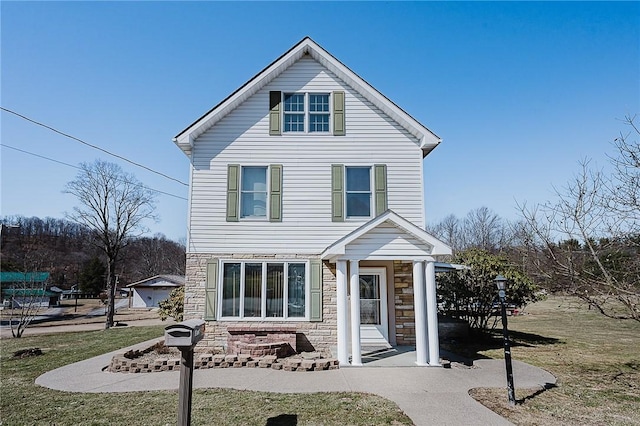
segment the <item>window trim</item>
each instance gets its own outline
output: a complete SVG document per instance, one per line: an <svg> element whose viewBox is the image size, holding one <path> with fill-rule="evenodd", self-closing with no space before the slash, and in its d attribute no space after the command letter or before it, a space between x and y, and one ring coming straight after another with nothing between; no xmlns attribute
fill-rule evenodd
<svg viewBox="0 0 640 426"><path fill-rule="evenodd" d="M343 185L344 191L343 193L344 217L345 221L355 221L374 217L373 216L375 199L375 179L373 171L375 166L371 165L349 165L345 164L344 167ZM366 193L363 191L348 191L347 184L348 168L367 168L369 171L369 191L367 192L369 195L369 214L361 216L350 216L348 213L347 194L351 193Z"/></svg>
<svg viewBox="0 0 640 426"><path fill-rule="evenodd" d="M332 134L333 130L333 118L334 114L333 109L333 92L289 92L281 91L281 98L282 108L281 121L282 135L318 134L321 135ZM327 95L328 112L312 112L310 109L310 95ZM303 111L293 111L287 112L285 108L285 95L303 95ZM287 114L296 115L303 114L303 130L299 131L285 130L285 118ZM327 116L328 126L327 130L319 131L311 131L311 115Z"/></svg>
<svg viewBox="0 0 640 426"><path fill-rule="evenodd" d="M309 259L265 259L261 258L251 259L233 259L229 258L220 260L219 272L217 281L218 287L216 317L218 321L232 321L251 322L260 321L283 322L309 322L311 313L311 268ZM284 278L283 301L283 317L270 317L266 316L267 272L267 263L278 264L282 264L285 272ZM288 306L288 265L294 263L305 265L305 315L302 317L289 317ZM245 263L260 263L262 267L261 299L260 303L261 309L261 316L249 317L244 316L245 272ZM239 316L222 316L222 308L224 292L224 265L228 263L239 263L241 266L240 273L241 277L239 293Z"/></svg>

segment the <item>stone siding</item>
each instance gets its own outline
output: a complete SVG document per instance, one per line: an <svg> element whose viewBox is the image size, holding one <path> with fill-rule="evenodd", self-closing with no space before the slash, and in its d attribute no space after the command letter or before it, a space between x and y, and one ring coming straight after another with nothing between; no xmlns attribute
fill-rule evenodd
<svg viewBox="0 0 640 426"><path fill-rule="evenodd" d="M414 303L413 280L413 263L404 261L394 261L394 293L395 315L396 344L400 345L415 346L416 342L415 335L415 316Z"/></svg>
<svg viewBox="0 0 640 426"><path fill-rule="evenodd" d="M199 344L213 350L226 353L229 335L226 327L241 327L248 328L248 334L253 330L259 332L263 329L278 327L286 328L295 327L296 335L296 348L297 352L306 351L318 351L325 355L330 355L337 342L336 285L335 266L323 261L323 322L314 322L299 320L277 321L253 321L249 320L227 321L207 321L204 340ZM212 258L227 259L283 260L297 259L308 260L313 256L277 255L251 255L215 254L196 254L188 253L186 259L186 273L184 315L184 319L203 318L205 309L205 292L207 261Z"/></svg>

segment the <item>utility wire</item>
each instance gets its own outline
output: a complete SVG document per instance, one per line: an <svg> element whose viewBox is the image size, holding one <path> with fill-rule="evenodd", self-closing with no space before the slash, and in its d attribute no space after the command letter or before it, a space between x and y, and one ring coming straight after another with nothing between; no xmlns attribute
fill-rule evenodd
<svg viewBox="0 0 640 426"><path fill-rule="evenodd" d="M38 154L24 150L2 143L0 143L0 146L14 150L43 159L60 164L66 166L80 170L84 170L82 168L71 164L67 163L51 158ZM184 200L189 200L187 198L169 193L151 188L146 186L140 183L139 186L152 191L158 193Z"/></svg>
<svg viewBox="0 0 640 426"><path fill-rule="evenodd" d="M32 123L45 128L63 136L81 143L95 149L139 167L168 179L179 183L185 186L188 186L188 184L165 174L152 169L139 163L135 162L124 157L92 144L71 135L58 130L52 127L23 115L7 108L0 106L1 110L12 114Z"/></svg>

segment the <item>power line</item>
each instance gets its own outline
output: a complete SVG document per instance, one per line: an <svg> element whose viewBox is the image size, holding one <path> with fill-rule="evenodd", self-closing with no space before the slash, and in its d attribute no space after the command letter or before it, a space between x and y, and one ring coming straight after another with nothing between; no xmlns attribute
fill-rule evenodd
<svg viewBox="0 0 640 426"><path fill-rule="evenodd" d="M71 164L67 163L48 157L38 154L24 150L2 143L0 143L0 146L14 150L43 159L60 164L66 166L80 170L84 170L82 168ZM159 190L151 188L140 183L139 186L152 191L158 193L184 200L189 200L187 198L169 193Z"/></svg>
<svg viewBox="0 0 640 426"><path fill-rule="evenodd" d="M45 124L37 121L14 111L0 106L0 109L4 111L12 114L32 123L45 128L63 136L81 143L95 149L139 167L168 179L179 183L185 186L188 186L188 184L161 172L159 172L141 164L128 159L120 155L116 154L71 135L63 132Z"/></svg>

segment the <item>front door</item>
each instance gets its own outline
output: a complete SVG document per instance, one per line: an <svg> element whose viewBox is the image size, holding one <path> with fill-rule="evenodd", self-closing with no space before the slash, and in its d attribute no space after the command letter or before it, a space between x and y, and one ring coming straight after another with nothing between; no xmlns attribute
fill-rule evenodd
<svg viewBox="0 0 640 426"><path fill-rule="evenodd" d="M366 345L374 345L389 346L388 327L387 304L386 268L360 268L359 282L360 286L360 311L361 333L361 344Z"/></svg>

